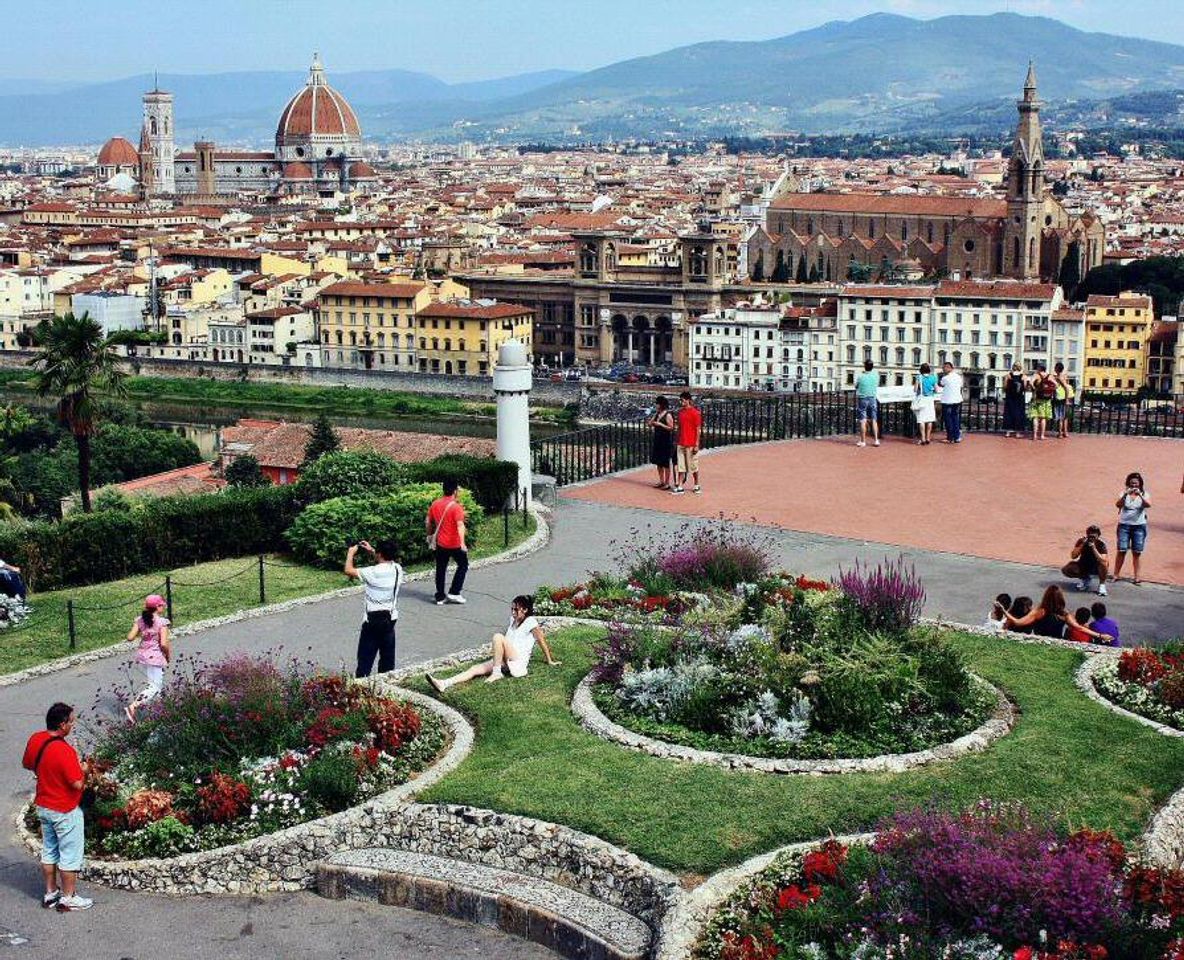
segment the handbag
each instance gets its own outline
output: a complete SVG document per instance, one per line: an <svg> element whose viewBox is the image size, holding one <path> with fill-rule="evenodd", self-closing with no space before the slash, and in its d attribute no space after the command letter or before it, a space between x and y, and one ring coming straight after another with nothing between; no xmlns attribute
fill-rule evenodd
<svg viewBox="0 0 1184 960"><path fill-rule="evenodd" d="M913 398L910 405L913 412L919 412L925 408L926 406L925 398L918 395Z"/></svg>
<svg viewBox="0 0 1184 960"><path fill-rule="evenodd" d="M1033 399L1033 394L1031 390L1025 390L1023 394L1024 403L1027 405L1031 403Z"/></svg>
<svg viewBox="0 0 1184 960"><path fill-rule="evenodd" d="M427 538L427 546L429 550L434 552L437 548L438 534L444 519L448 514L452 507L456 505L456 500L450 502L441 515L432 532Z"/></svg>

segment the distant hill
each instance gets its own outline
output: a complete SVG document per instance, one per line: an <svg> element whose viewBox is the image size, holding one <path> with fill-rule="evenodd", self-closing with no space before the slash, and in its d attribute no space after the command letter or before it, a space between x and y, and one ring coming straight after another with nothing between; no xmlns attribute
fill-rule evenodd
<svg viewBox="0 0 1184 960"><path fill-rule="evenodd" d="M20 92L0 97L0 145L46 145L102 142L116 133L136 141L141 123L141 95L153 86L153 75L139 75L105 83L75 84L13 80L3 88ZM159 74L159 87L174 93L178 141L184 143L200 135L223 140L246 140L264 143L274 136L274 126L287 100L306 82L306 71L262 71L201 75ZM390 70L328 73L329 82L347 96L357 112L366 133L368 113L382 113L382 104L448 102L456 109L494 99L512 97L573 76L572 71L543 71L471 83L449 84L429 74L394 69Z"/></svg>

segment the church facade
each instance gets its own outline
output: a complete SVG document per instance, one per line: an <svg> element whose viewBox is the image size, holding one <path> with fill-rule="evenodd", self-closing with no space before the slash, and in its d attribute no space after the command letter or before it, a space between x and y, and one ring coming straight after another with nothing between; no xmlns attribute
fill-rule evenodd
<svg viewBox="0 0 1184 960"><path fill-rule="evenodd" d="M1101 263L1106 241L1103 226L1093 215L1072 216L1047 188L1035 72L1030 65L1018 111L1019 116L1009 168L1005 198L855 193L791 193L772 202L764 223L749 240L748 258L750 275L758 280L842 282L851 279L888 279L891 272L902 268L915 274L965 279L1001 277L1057 280L1067 257L1076 259L1079 277Z"/></svg>
<svg viewBox="0 0 1184 960"><path fill-rule="evenodd" d="M165 196L213 197L232 196L242 192L277 194L308 194L330 196L335 193L367 188L377 178L374 170L362 157L360 123L345 97L328 84L318 56L314 57L306 85L295 93L282 112L276 130L274 151L220 150L213 141L197 141L192 151L175 150L173 94L157 89L146 92L136 174L140 192L144 197ZM110 161L126 154L124 138L114 137L100 151L100 175L116 166Z"/></svg>

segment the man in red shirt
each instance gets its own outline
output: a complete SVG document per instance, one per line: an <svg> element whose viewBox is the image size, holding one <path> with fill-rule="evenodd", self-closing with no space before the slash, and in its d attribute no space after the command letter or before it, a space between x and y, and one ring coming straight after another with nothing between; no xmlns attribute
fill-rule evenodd
<svg viewBox="0 0 1184 960"><path fill-rule="evenodd" d="M48 709L45 729L30 736L21 764L37 776L35 803L40 820L43 844L41 861L45 885L42 907L56 906L59 911L85 910L92 906L92 900L76 895L76 879L84 857L84 824L81 806L85 775L76 750L66 739L72 730L76 714L71 706L58 701Z"/></svg>
<svg viewBox="0 0 1184 960"><path fill-rule="evenodd" d="M432 503L425 519L425 527L429 535L435 535L435 604L440 605L447 603L462 604L466 602L462 592L469 563L466 542L465 512L458 495L458 483L454 478L443 481L443 495ZM450 560L455 560L456 568L449 592L445 592L447 568Z"/></svg>
<svg viewBox="0 0 1184 960"><path fill-rule="evenodd" d="M675 485L672 491L674 495L684 494L684 487L689 473L693 475L694 485L693 490L694 494L700 494L698 459L702 421L702 413L693 405L690 392L685 391L680 394L680 406L677 429L677 455Z"/></svg>

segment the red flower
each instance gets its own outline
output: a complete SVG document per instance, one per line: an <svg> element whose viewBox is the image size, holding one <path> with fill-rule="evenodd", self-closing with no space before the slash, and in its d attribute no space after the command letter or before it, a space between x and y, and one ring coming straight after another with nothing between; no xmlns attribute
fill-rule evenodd
<svg viewBox="0 0 1184 960"><path fill-rule="evenodd" d="M202 819L206 822L219 824L232 822L243 814L251 802L251 790L246 784L228 775L215 771L210 777L208 783L197 789L198 811Z"/></svg>
<svg viewBox="0 0 1184 960"><path fill-rule="evenodd" d="M396 754L404 744L415 738L419 734L421 727L421 719L418 713L409 705L392 701L380 701L378 708L370 717L369 725L375 739L374 744L378 749L391 755Z"/></svg>
<svg viewBox="0 0 1184 960"><path fill-rule="evenodd" d="M345 715L342 709L335 707L325 707L319 711L314 721L308 728L305 735L306 741L312 748L322 748L328 743L346 733L348 729L343 719Z"/></svg>
<svg viewBox="0 0 1184 960"><path fill-rule="evenodd" d="M821 888L815 884L809 884L804 891L797 883L779 891L777 898L777 909L781 911L794 910L806 907L818 899L821 894Z"/></svg>
<svg viewBox="0 0 1184 960"><path fill-rule="evenodd" d="M826 581L811 579L803 575L798 577L795 583L798 588L802 590L809 591L825 592L831 589L831 584Z"/></svg>
<svg viewBox="0 0 1184 960"><path fill-rule="evenodd" d="M819 849L808 853L804 859L803 866L803 877L809 883L813 884L833 882L837 878L841 865L845 862L848 850L836 841L830 839Z"/></svg>
<svg viewBox="0 0 1184 960"><path fill-rule="evenodd" d="M1013 955L1013 960L1033 960L1034 954L1033 947L1025 945L1016 950Z"/></svg>
<svg viewBox="0 0 1184 960"><path fill-rule="evenodd" d="M1123 652L1119 658L1118 675L1120 680L1130 683L1135 683L1146 686L1151 684L1165 676L1169 667L1155 651L1145 648L1131 648Z"/></svg>
<svg viewBox="0 0 1184 960"><path fill-rule="evenodd" d="M584 594L584 595L573 597L571 600L571 606L577 610L588 610L592 605L592 599L590 595Z"/></svg>
<svg viewBox="0 0 1184 960"><path fill-rule="evenodd" d="M780 955L780 950L774 942L764 943L751 934L740 937L733 933L728 933L723 936L723 948L721 952L721 960L776 960Z"/></svg>
<svg viewBox="0 0 1184 960"><path fill-rule="evenodd" d="M566 587L552 591L550 597L552 601L558 603L566 601L572 598L576 592L576 588Z"/></svg>
<svg viewBox="0 0 1184 960"><path fill-rule="evenodd" d="M1110 831L1096 831L1088 829L1082 829L1072 834L1068 839L1069 846L1099 855L1108 861L1116 872L1121 872L1127 862L1127 852L1125 846Z"/></svg>

